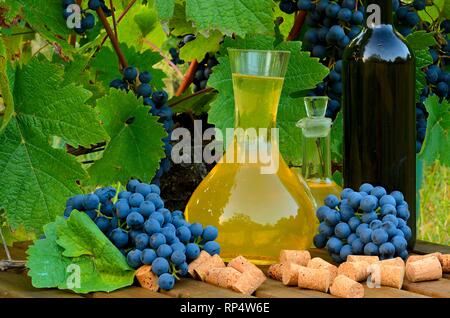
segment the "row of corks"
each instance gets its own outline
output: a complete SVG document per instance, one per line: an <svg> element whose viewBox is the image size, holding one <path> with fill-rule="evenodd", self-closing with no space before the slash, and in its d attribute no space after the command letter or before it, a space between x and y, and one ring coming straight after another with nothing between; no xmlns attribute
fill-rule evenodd
<svg viewBox="0 0 450 318"><path fill-rule="evenodd" d="M450 254L433 253L431 254L410 256L406 263L399 257L380 261L378 256L372 256L350 255L345 262L338 267L318 257L312 259L308 250L281 250L279 259L279 263L270 266L268 270L269 277L282 282L285 286L296 286L300 288L320 291L326 293L330 292L333 296L348 298L359 298L364 297L364 288L361 282L368 280L375 284L401 289L405 277L412 282L419 282L439 279L446 273L450 272ZM198 258L189 264L188 273L193 278L223 288L227 288L243 294L252 295L267 279L263 271L242 256L236 257L226 265L219 255L212 256L203 250ZM142 287L154 291L158 291L158 278L151 270L151 266L145 265L136 271L136 276Z"/></svg>
<svg viewBox="0 0 450 318"><path fill-rule="evenodd" d="M372 256L350 255L345 262L338 267L318 257L311 259L310 251L283 250L280 254L280 262L271 266L268 271L269 277L281 281L287 286L297 286L301 288L315 290L331 294L338 297L351 298L364 298L364 287L360 282L366 281L374 286L386 286L401 289L405 276L411 282L418 282L442 279L443 273L450 272L450 254L433 253L431 254L410 256L406 263L399 257L380 261L378 256Z"/></svg>
<svg viewBox="0 0 450 318"><path fill-rule="evenodd" d="M227 288L243 294L251 295L262 285L267 278L263 272L256 266L240 255L232 260L226 265L219 255L212 256L205 251L202 251L197 259L190 263L188 269L189 275L193 278L223 288ZM140 268L136 271L136 276L142 287L154 291L158 291L158 278L151 270L151 266L147 265Z"/></svg>

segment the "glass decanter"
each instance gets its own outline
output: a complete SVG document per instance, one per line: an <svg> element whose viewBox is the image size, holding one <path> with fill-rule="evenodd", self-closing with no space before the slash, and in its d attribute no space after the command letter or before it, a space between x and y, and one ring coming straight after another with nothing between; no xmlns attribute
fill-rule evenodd
<svg viewBox="0 0 450 318"><path fill-rule="evenodd" d="M235 133L231 144L220 161L196 189L187 205L185 214L189 222L199 222L206 225L215 225L219 230L219 236L217 240L221 245L221 255L226 261L241 254L256 264L270 264L278 261L280 249L304 249L310 247L317 227L315 215L315 205L314 200L305 182L297 177L288 167L279 152L276 124L277 111L290 55L290 52L245 50L229 49L235 101L235 132L241 130L257 132L246 134L247 138L241 138ZM268 162L277 167L270 171ZM262 159L261 148L267 154Z"/></svg>
<svg viewBox="0 0 450 318"><path fill-rule="evenodd" d="M331 119L325 117L328 101L328 97L324 96L313 96L304 98L307 117L300 120L296 125L302 129L303 145L303 155L301 175L305 178L307 183L316 202L317 206L323 205L326 196L333 194L339 197L342 190L343 189L332 180L331 164L330 135L332 123ZM299 174L298 170L295 171Z"/></svg>

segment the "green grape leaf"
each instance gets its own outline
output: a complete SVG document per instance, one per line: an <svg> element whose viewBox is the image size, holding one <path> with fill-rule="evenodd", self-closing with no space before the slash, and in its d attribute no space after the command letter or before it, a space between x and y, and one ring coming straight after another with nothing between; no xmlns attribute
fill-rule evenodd
<svg viewBox="0 0 450 318"><path fill-rule="evenodd" d="M338 163L342 163L343 161L343 117L342 112L339 112L335 120L334 120L331 132L331 141L330 145L331 151L331 157L333 162Z"/></svg>
<svg viewBox="0 0 450 318"><path fill-rule="evenodd" d="M3 235L4 241L7 245L8 246L12 247L15 242L21 242L29 240L34 240L35 236L31 233L27 233L24 226L20 226L13 231L8 224L6 219L6 215L4 210L0 210L0 228Z"/></svg>
<svg viewBox="0 0 450 318"><path fill-rule="evenodd" d="M265 36L256 36L243 39L233 40L226 38L222 48L222 57L219 57L220 64L214 68L214 71L209 81L209 85L219 91L218 97L211 103L211 107L208 113L210 122L223 131L227 128L234 127L234 100L230 64L226 51L228 47L244 49L277 50L286 50L291 52L290 60L278 111L277 122L280 132L280 148L284 158L289 163L297 165L301 162L301 131L294 125L297 121L306 116L306 112L304 108L302 99L291 98L290 95L298 91L302 91L314 88L320 82L327 76L329 70L324 66L315 58L311 58L309 53L301 51L301 42L284 42L274 47L274 38Z"/></svg>
<svg viewBox="0 0 450 318"><path fill-rule="evenodd" d="M21 4L24 18L34 31L38 32L42 36L51 43L61 47L64 54L69 55L70 56L74 49L68 42L67 39L72 32L67 26L66 22L62 16L62 11L61 0L15 0Z"/></svg>
<svg viewBox="0 0 450 318"><path fill-rule="evenodd" d="M427 32L423 30L419 31L417 31L407 36L406 39L408 43L413 50L423 49L427 49L430 47L437 45L437 44L436 40L434 36L434 32Z"/></svg>
<svg viewBox="0 0 450 318"><path fill-rule="evenodd" d="M111 141L107 145L102 158L94 163L88 170L91 177L90 183L106 185L119 181L124 184L132 177L138 178L144 181L150 182L159 166L160 161L165 155L161 139L167 136L161 124L157 122L157 117L150 115L148 107L143 106L142 98L138 99L132 92L127 93L117 90L111 89L109 95L97 100L97 108L100 114L99 117L103 121L105 128L111 137Z"/></svg>
<svg viewBox="0 0 450 318"><path fill-rule="evenodd" d="M158 16L160 20L168 20L172 18L174 14L175 4L175 0L155 0L155 6L158 13Z"/></svg>
<svg viewBox="0 0 450 318"><path fill-rule="evenodd" d="M5 211L8 223L13 231L23 225L28 232L40 234L44 225L63 213L66 198L80 191L77 181L86 178L86 173L74 157L59 149L52 148L50 144L52 137L60 137L75 146L80 145L86 146L110 139L96 118L94 110L83 104L91 93L72 84L63 87L63 70L46 60L33 59L30 63L15 71L14 80L9 83L14 100L15 111L4 131L0 136L0 205Z"/></svg>
<svg viewBox="0 0 450 318"><path fill-rule="evenodd" d="M33 286L39 288L50 288L69 289L79 293L86 293L99 291L110 292L120 288L132 285L134 278L134 270L128 266L125 258L120 252L98 228L92 220L84 213L74 211L68 219L58 218L55 222L45 225L45 239L38 240L27 250L28 258L27 267L31 270L27 273L32 279Z"/></svg>
<svg viewBox="0 0 450 318"><path fill-rule="evenodd" d="M180 36L188 34L193 34L197 33L196 29L194 28L193 23L188 21L186 17L186 9L184 4L175 3L174 16L170 20L168 24L169 28L174 36Z"/></svg>
<svg viewBox="0 0 450 318"><path fill-rule="evenodd" d="M21 13L21 4L19 1L13 0L0 0L0 8L2 9L3 15L6 20L5 22L11 22L15 17Z"/></svg>
<svg viewBox="0 0 450 318"><path fill-rule="evenodd" d="M416 92L415 97L416 95L416 101L419 101L422 89L427 85L426 77L425 73L422 68L424 68L432 64L433 64L433 60L428 50L429 49L417 49L419 50L414 50L414 52L416 59Z"/></svg>
<svg viewBox="0 0 450 318"><path fill-rule="evenodd" d="M92 96L90 92L73 84L62 86L64 76L63 69L47 62L34 59L31 63L16 75L14 92L15 98L15 110L21 122L38 130L47 135L53 135L62 137L73 146L83 146L87 147L100 141L108 140L108 136L103 128L99 124L94 124L97 120L94 112L92 108L83 104Z"/></svg>
<svg viewBox="0 0 450 318"><path fill-rule="evenodd" d="M435 160L439 160L443 164L450 167L450 104L446 99L441 103L439 103L439 98L435 95L431 95L425 102L425 106L429 114L427 122L427 128L425 140L420 155L419 153L419 158L424 160L427 164L432 164Z"/></svg>
<svg viewBox="0 0 450 318"><path fill-rule="evenodd" d="M151 84L157 89L161 89L165 86L163 80L165 77L165 73L159 69L155 69L154 65L161 61L162 57L157 53L147 50L143 52L138 52L134 47L130 47L125 44L121 44L122 51L127 58L129 65L135 66L141 71L150 71L153 77ZM113 50L109 47L105 47L92 59L91 66L96 72L98 79L103 82L105 87L109 87L110 82L114 79L122 77L118 68L118 61L117 56Z"/></svg>
<svg viewBox="0 0 450 318"><path fill-rule="evenodd" d="M211 33L208 37L198 34L196 39L186 44L180 51L180 58L186 61L191 61L195 59L199 61L203 60L207 52L213 53L219 51L220 47L220 42L222 41L223 37L221 33L216 31Z"/></svg>
<svg viewBox="0 0 450 318"><path fill-rule="evenodd" d="M0 168L0 207L5 209L8 223L13 231L23 225L28 232L40 234L42 230L42 226L63 213L67 197L80 192L76 182L87 177L85 172L72 156L67 155L63 150L51 148L45 135L19 118L13 116L4 133L0 137Z"/></svg>
<svg viewBox="0 0 450 318"><path fill-rule="evenodd" d="M225 1L221 0L186 0L186 10L187 20L194 22L197 28L201 31L208 31L217 30L225 34L230 36L234 33L238 36L243 37L249 34L274 34L273 24L274 18L272 8L273 4L272 0L229 0Z"/></svg>
<svg viewBox="0 0 450 318"><path fill-rule="evenodd" d="M343 175L341 171L336 171L334 172L332 177L334 182L341 187L343 187Z"/></svg>
<svg viewBox="0 0 450 318"><path fill-rule="evenodd" d="M1 94L0 103L0 133L4 131L5 128L11 119L13 115L14 111L14 100L11 91L10 84L10 80L8 76L9 63L6 54L6 50L3 44L3 40L4 39L0 38L0 90Z"/></svg>
<svg viewBox="0 0 450 318"><path fill-rule="evenodd" d="M187 92L181 96L172 98L169 102L169 104L172 108L173 112L178 113L184 113L190 111L196 115L200 115L203 113L207 112L212 101L214 101L217 96L217 93L213 91L205 91L207 92L198 93L194 94Z"/></svg>

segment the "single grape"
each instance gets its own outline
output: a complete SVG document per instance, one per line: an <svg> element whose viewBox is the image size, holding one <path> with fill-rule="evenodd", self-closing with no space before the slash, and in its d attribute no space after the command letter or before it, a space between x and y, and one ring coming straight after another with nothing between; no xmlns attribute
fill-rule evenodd
<svg viewBox="0 0 450 318"><path fill-rule="evenodd" d="M359 218L355 216L356 217L353 217L348 220L348 224L350 227L353 233L354 232L355 232L357 228L361 223L360 219Z"/></svg>
<svg viewBox="0 0 450 318"><path fill-rule="evenodd" d="M155 205L156 209L164 208L164 203L159 194L153 192L149 194L145 197L146 202L147 201L150 201Z"/></svg>
<svg viewBox="0 0 450 318"><path fill-rule="evenodd" d="M405 227L401 227L400 229L404 234L404 238L405 236L406 241L410 241L410 240L412 236L412 232L410 227L408 226L403 226Z"/></svg>
<svg viewBox="0 0 450 318"><path fill-rule="evenodd" d="M141 258L141 262L145 265L151 265L156 258L157 258L157 254L156 253L153 249L147 249L149 248L142 250Z"/></svg>
<svg viewBox="0 0 450 318"><path fill-rule="evenodd" d="M166 259L161 257L157 257L152 263L152 272L154 273L158 276L160 276L165 273L168 273L170 268L170 264L169 263Z"/></svg>
<svg viewBox="0 0 450 318"><path fill-rule="evenodd" d="M378 219L371 221L369 225L370 229L374 230L382 227L382 221L378 220Z"/></svg>
<svg viewBox="0 0 450 318"><path fill-rule="evenodd" d="M214 241L218 236L218 230L216 227L212 226L206 226L203 231L202 236L202 238L206 241Z"/></svg>
<svg viewBox="0 0 450 318"><path fill-rule="evenodd" d="M155 233L151 235L150 240L150 246L154 249L156 249L163 244L167 243L166 242L166 239L164 235L160 233Z"/></svg>
<svg viewBox="0 0 450 318"><path fill-rule="evenodd" d="M325 218L326 214L326 213L330 213L331 209L327 206L322 206L318 208L316 212L316 216L320 222L323 222Z"/></svg>
<svg viewBox="0 0 450 318"><path fill-rule="evenodd" d="M164 223L164 217L162 213L158 212L160 210L156 210L158 211L154 212L150 215L150 219L153 219L158 221L161 227Z"/></svg>
<svg viewBox="0 0 450 318"><path fill-rule="evenodd" d="M173 251L171 247L167 244L161 244L157 249L157 255L160 257L168 258L172 255Z"/></svg>
<svg viewBox="0 0 450 318"><path fill-rule="evenodd" d="M188 270L189 264L188 266L187 262L182 263L181 265L177 266L178 272L181 276L186 276L188 274Z"/></svg>
<svg viewBox="0 0 450 318"><path fill-rule="evenodd" d="M395 199L396 203L395 205L399 205L404 201L404 197L402 193L399 191L392 191L390 195Z"/></svg>
<svg viewBox="0 0 450 318"><path fill-rule="evenodd" d="M136 186L135 191L136 193L140 193L143 197L145 197L151 193L152 193L152 189L151 185L143 183L140 183L140 184Z"/></svg>
<svg viewBox="0 0 450 318"><path fill-rule="evenodd" d="M171 244L171 247L173 251L179 250L183 252L184 254L186 251L186 245L180 242L175 243Z"/></svg>
<svg viewBox="0 0 450 318"><path fill-rule="evenodd" d="M104 233L106 233L110 228L110 220L105 217L98 217L95 221L96 224L99 229Z"/></svg>
<svg viewBox="0 0 450 318"><path fill-rule="evenodd" d="M216 254L220 254L220 246L217 242L213 241L209 241L204 244L203 249L207 252L212 256Z"/></svg>
<svg viewBox="0 0 450 318"><path fill-rule="evenodd" d="M111 233L111 239L114 245L119 248L123 248L127 246L128 242L128 235L124 230L120 229L114 229Z"/></svg>
<svg viewBox="0 0 450 318"><path fill-rule="evenodd" d="M410 215L409 209L407 205L405 204L403 204L397 207L397 216L402 219L406 221L409 219Z"/></svg>
<svg viewBox="0 0 450 318"><path fill-rule="evenodd" d="M129 181L126 187L127 191L134 193L137 186L138 185L140 184L140 181L136 179L133 179Z"/></svg>
<svg viewBox="0 0 450 318"><path fill-rule="evenodd" d="M126 67L123 72L124 79L130 82L131 82L135 81L138 75L138 71L135 67L131 66L127 67ZM134 191L135 190L131 191L134 192ZM129 189L128 191L130 191Z"/></svg>
<svg viewBox="0 0 450 318"><path fill-rule="evenodd" d="M386 221L392 222L397 228L398 226L398 218L395 216L391 214L387 214L389 215L384 216L382 220L384 222L388 222Z"/></svg>
<svg viewBox="0 0 450 318"><path fill-rule="evenodd" d="M97 9L101 7L101 1L99 0L89 0L88 5L89 9L96 11Z"/></svg>
<svg viewBox="0 0 450 318"><path fill-rule="evenodd" d="M163 290L164 290L168 291L173 289L175 284L175 280L174 276L168 273L163 273L158 279L158 286Z"/></svg>
<svg viewBox="0 0 450 318"><path fill-rule="evenodd" d="M319 224L319 228L318 229L320 234L321 234L325 237L329 237L333 235L334 231L334 227L328 225L327 223L323 222Z"/></svg>
<svg viewBox="0 0 450 318"><path fill-rule="evenodd" d="M328 195L324 200L325 205L329 207L331 209L333 209L337 207L339 203L339 199L334 195Z"/></svg>
<svg viewBox="0 0 450 318"><path fill-rule="evenodd" d="M324 248L326 246L327 240L327 236L326 236L322 234L316 234L313 239L313 241L314 245L318 248Z"/></svg>
<svg viewBox="0 0 450 318"><path fill-rule="evenodd" d="M328 241L326 245L326 247L330 253L339 254L341 249L343 245L341 240L336 237L331 237Z"/></svg>
<svg viewBox="0 0 450 318"><path fill-rule="evenodd" d="M341 193L341 199L348 199L348 196L355 191L353 191L353 190L349 188L345 188Z"/></svg>
<svg viewBox="0 0 450 318"><path fill-rule="evenodd" d="M394 246L397 253L398 254L399 254L404 250L406 250L407 246L407 242L404 236L399 235L395 235L391 240L391 242Z"/></svg>
<svg viewBox="0 0 450 318"><path fill-rule="evenodd" d="M139 74L139 79L141 83L146 83L146 84L150 83L152 79L152 75L147 71L145 71Z"/></svg>
<svg viewBox="0 0 450 318"><path fill-rule="evenodd" d="M140 250L136 249L135 249L128 252L127 257L127 262L129 266L135 269L139 268L142 264L141 259L142 253Z"/></svg>
<svg viewBox="0 0 450 318"><path fill-rule="evenodd" d="M380 199L379 203L381 207L382 206L388 204L393 205L395 208L396 204L396 201L394 197L390 195L385 195Z"/></svg>
<svg viewBox="0 0 450 318"><path fill-rule="evenodd" d="M147 248L149 244L149 238L147 234L143 233L137 235L134 240L136 249L143 250Z"/></svg>
<svg viewBox="0 0 450 318"><path fill-rule="evenodd" d="M93 194L87 194L89 195L85 195L83 201L83 206L85 210L93 210L98 209L100 202L99 198L97 195Z"/></svg>
<svg viewBox="0 0 450 318"><path fill-rule="evenodd" d="M379 249L377 245L371 242L368 242L364 247L364 254L367 255L374 256L379 255Z"/></svg>
<svg viewBox="0 0 450 318"><path fill-rule="evenodd" d="M191 237L191 232L187 226L182 226L178 228L177 227L176 233L177 237L181 240L180 241L184 243L188 243Z"/></svg>
<svg viewBox="0 0 450 318"><path fill-rule="evenodd" d="M369 225L367 223L363 223L361 224L356 228L355 232L359 237L361 236L361 232L366 229L369 229Z"/></svg>
<svg viewBox="0 0 450 318"><path fill-rule="evenodd" d="M351 244L352 246L352 253L355 255L359 255L363 254L364 250L364 243L358 238L357 238L353 240Z"/></svg>
<svg viewBox="0 0 450 318"><path fill-rule="evenodd" d="M382 206L380 212L383 217L387 215L391 215L395 216L397 215L397 211L395 207L396 206L394 206L390 204L386 204Z"/></svg>
<svg viewBox="0 0 450 318"><path fill-rule="evenodd" d="M325 223L332 227L339 223L341 220L341 218L340 213L335 210L330 210L330 212L326 214L325 219Z"/></svg>
<svg viewBox="0 0 450 318"><path fill-rule="evenodd" d="M338 238L345 239L351 234L351 230L350 226L347 223L341 222L337 224L335 228L334 233Z"/></svg>
<svg viewBox="0 0 450 318"><path fill-rule="evenodd" d="M378 186L374 188L370 191L371 196L372 195L373 195L379 199L385 195L386 195L386 191L383 187L379 186Z"/></svg>
<svg viewBox="0 0 450 318"><path fill-rule="evenodd" d="M87 13L85 17L82 19L81 24L82 28L83 28L87 30L92 29L95 25L95 18L93 14L89 13Z"/></svg>
<svg viewBox="0 0 450 318"><path fill-rule="evenodd" d="M380 245L379 249L380 259L385 259L392 258L394 255L396 250L393 244L389 242L387 242Z"/></svg>
<svg viewBox="0 0 450 318"><path fill-rule="evenodd" d="M386 221L388 222L383 222L382 227L387 233L390 236L388 237L393 237L397 228L392 222Z"/></svg>
<svg viewBox="0 0 450 318"><path fill-rule="evenodd" d="M341 220L344 222L348 222L351 218L355 216L355 212L352 207L351 207L347 205L343 205L345 206L341 206L340 209Z"/></svg>
<svg viewBox="0 0 450 318"><path fill-rule="evenodd" d="M355 234L357 233L353 233L351 234L347 237L347 242L348 244L352 244L353 241L359 237Z"/></svg>
<svg viewBox="0 0 450 318"><path fill-rule="evenodd" d="M339 252L340 258L344 261L346 261L348 256L348 255L352 255L352 246L348 244L345 244L341 249L340 254Z"/></svg>
<svg viewBox="0 0 450 318"><path fill-rule="evenodd" d="M371 238L374 244L380 245L387 242L389 237L388 233L382 228L378 228L372 231Z"/></svg>
<svg viewBox="0 0 450 318"><path fill-rule="evenodd" d="M360 204L360 208L365 212L370 212L376 209L378 205L378 198L372 195L368 195L361 199Z"/></svg>
<svg viewBox="0 0 450 318"><path fill-rule="evenodd" d="M137 229L141 228L144 224L144 218L140 213L136 212L132 212L127 216L126 221L127 225L132 229Z"/></svg>
<svg viewBox="0 0 450 318"><path fill-rule="evenodd" d="M364 223L369 224L373 221L379 218L376 212L375 211L371 211L373 212L365 213L361 216L361 221Z"/></svg>
<svg viewBox="0 0 450 318"><path fill-rule="evenodd" d="M143 201L139 207L140 208L140 212L144 218L148 218L154 211L155 213L155 205L150 201Z"/></svg>
<svg viewBox="0 0 450 318"><path fill-rule="evenodd" d="M95 220L96 219L98 215L97 210L86 210L85 213L93 220Z"/></svg>
<svg viewBox="0 0 450 318"><path fill-rule="evenodd" d="M202 224L198 223L193 223L189 228L191 232L192 236L196 237L200 237L201 236L203 232L203 228Z"/></svg>
<svg viewBox="0 0 450 318"><path fill-rule="evenodd" d="M135 193L131 195L128 200L130 207L139 207L145 199L144 198L141 193Z"/></svg>
<svg viewBox="0 0 450 318"><path fill-rule="evenodd" d="M361 194L357 192L352 192L348 197L348 202L350 206L354 209L358 209L360 205L362 198Z"/></svg>

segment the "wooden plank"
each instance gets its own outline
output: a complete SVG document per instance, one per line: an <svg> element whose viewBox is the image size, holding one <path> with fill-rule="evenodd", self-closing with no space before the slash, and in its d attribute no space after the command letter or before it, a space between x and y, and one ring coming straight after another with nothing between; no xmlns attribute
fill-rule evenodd
<svg viewBox="0 0 450 318"><path fill-rule="evenodd" d="M389 287L382 286L379 288L369 288L365 283L364 285L364 291L365 293L364 298L430 298L427 296L423 295L412 292L397 289Z"/></svg>
<svg viewBox="0 0 450 318"><path fill-rule="evenodd" d="M82 298L82 296L76 294L69 291L65 291L54 289L39 289L32 287L31 280L25 273L21 272L11 271L6 272L0 272L0 298Z"/></svg>
<svg viewBox="0 0 450 318"><path fill-rule="evenodd" d="M435 281L423 282L414 283L410 282L405 279L403 286L403 289L411 292L428 296L433 297L450 298L450 281L447 279L440 279Z"/></svg>
<svg viewBox="0 0 450 318"><path fill-rule="evenodd" d="M172 298L168 296L161 293L151 291L140 287L132 286L115 291L110 293L102 292L98 292L90 294L89 297L96 298Z"/></svg>
<svg viewBox="0 0 450 318"><path fill-rule="evenodd" d="M313 290L301 289L297 287L291 287L285 286L280 282L272 279L268 279L255 293L255 297L266 298L335 298L332 295Z"/></svg>
<svg viewBox="0 0 450 318"><path fill-rule="evenodd" d="M246 298L253 297L247 295L241 294L228 289L221 288L199 281L194 280L189 278L184 278L179 281L177 281L173 290L169 291L162 291L162 293L171 297L182 298Z"/></svg>
<svg viewBox="0 0 450 318"><path fill-rule="evenodd" d="M444 254L450 254L450 246L441 245L433 243L422 241L418 240L420 241L417 241L414 249L414 252L418 254L427 254L435 252L440 252Z"/></svg>

